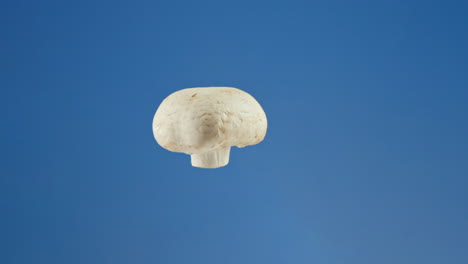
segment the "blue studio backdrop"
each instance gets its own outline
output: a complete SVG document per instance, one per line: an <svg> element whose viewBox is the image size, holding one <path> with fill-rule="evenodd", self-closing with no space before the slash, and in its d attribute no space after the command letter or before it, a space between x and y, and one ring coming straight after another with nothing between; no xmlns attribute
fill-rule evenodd
<svg viewBox="0 0 468 264"><path fill-rule="evenodd" d="M361 264L468 263L468 6L467 1L338 1L246 1L109 1L104 0L64 1L7 1L0 2L0 102L2 108L0 186L0 264L151 263L169 264L350 263ZM231 86L247 91L259 101L268 116L269 125L266 139L258 145L241 149L233 148L229 166L209 171L191 167L189 155L170 152L160 147L152 136L152 118L161 101L173 92L186 87Z"/></svg>

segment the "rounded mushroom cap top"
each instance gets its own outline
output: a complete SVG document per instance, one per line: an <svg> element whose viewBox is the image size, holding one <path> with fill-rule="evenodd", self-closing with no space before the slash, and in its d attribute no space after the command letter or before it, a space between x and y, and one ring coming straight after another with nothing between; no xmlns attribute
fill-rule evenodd
<svg viewBox="0 0 468 264"><path fill-rule="evenodd" d="M260 105L251 95L237 88L223 87L208 87L204 88L188 88L173 93L164 100L157 110L153 120L153 133L158 144L170 151L191 154L198 154L208 152L223 147L233 146L242 147L259 143L265 138L267 127L267 119L265 113Z"/></svg>

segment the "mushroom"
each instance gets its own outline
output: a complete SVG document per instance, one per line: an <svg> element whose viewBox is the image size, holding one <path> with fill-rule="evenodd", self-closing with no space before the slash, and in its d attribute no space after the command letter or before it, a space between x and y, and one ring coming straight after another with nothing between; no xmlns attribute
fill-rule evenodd
<svg viewBox="0 0 468 264"><path fill-rule="evenodd" d="M237 88L225 87L200 87L180 90L173 93L163 100L156 112L153 121L153 133L158 144L169 151L190 154L192 166L203 168L219 168L228 164L231 146L242 147L259 143L265 138L267 127L267 119L265 113L260 105L251 95Z"/></svg>

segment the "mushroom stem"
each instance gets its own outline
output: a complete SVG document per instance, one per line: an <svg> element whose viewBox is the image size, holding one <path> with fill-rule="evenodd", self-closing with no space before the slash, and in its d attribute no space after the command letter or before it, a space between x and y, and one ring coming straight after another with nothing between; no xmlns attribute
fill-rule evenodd
<svg viewBox="0 0 468 264"><path fill-rule="evenodd" d="M200 154L195 154L191 155L191 162L192 166L196 167L205 168L217 168L222 167L227 165L229 161L230 150L230 146L226 147L224 147L213 151Z"/></svg>

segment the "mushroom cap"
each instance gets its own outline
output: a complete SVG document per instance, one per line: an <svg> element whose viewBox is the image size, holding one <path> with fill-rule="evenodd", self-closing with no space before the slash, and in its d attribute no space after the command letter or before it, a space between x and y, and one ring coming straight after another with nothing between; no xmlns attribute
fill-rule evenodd
<svg viewBox="0 0 468 264"><path fill-rule="evenodd" d="M158 144L169 151L186 153L191 155L209 152L220 148L233 146L242 147L259 143L265 138L267 127L267 119L265 113L260 105L251 95L237 88L225 87L207 87L203 88L188 88L173 93L165 98L157 110L153 120L153 133Z"/></svg>

